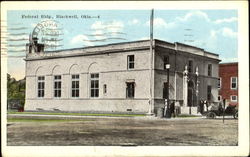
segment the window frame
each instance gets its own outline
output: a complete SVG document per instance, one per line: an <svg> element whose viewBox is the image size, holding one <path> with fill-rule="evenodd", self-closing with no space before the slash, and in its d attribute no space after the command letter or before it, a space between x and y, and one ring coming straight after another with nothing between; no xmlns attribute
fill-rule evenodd
<svg viewBox="0 0 250 157"><path fill-rule="evenodd" d="M99 77L100 77L99 73L91 73L90 76L90 98L99 98L100 94L100 90ZM93 88L92 86L92 82L94 83L94 87ZM96 86L96 82L98 87L95 87ZM92 96L92 92L93 90L93 94Z"/></svg>
<svg viewBox="0 0 250 157"><path fill-rule="evenodd" d="M188 71L189 73L193 73L194 72L193 67L194 67L193 64L193 60L189 59L188 62ZM190 65L191 62L191 67Z"/></svg>
<svg viewBox="0 0 250 157"><path fill-rule="evenodd" d="M238 96L236 95L231 95L230 98L231 102L238 102ZM237 98L235 99L237 100L233 100L233 97Z"/></svg>
<svg viewBox="0 0 250 157"><path fill-rule="evenodd" d="M54 75L53 90L54 94L53 92L54 95L52 96L55 98L61 98L62 92L61 93L62 89L62 75ZM60 87L58 87L59 85L60 83ZM61 78L56 78L59 77Z"/></svg>
<svg viewBox="0 0 250 157"><path fill-rule="evenodd" d="M237 80L238 82L238 77L231 77L230 80L230 89L235 90L237 90L238 83ZM236 79L235 84L235 88L232 87L233 83L233 78L235 78Z"/></svg>
<svg viewBox="0 0 250 157"><path fill-rule="evenodd" d="M135 97L135 82L126 82L126 98L129 99L134 99ZM130 85L132 86L129 86ZM130 88L131 87L133 88Z"/></svg>
<svg viewBox="0 0 250 157"><path fill-rule="evenodd" d="M44 98L45 96L45 76L37 76L37 97L40 98ZM39 78L43 78L44 79L39 79ZM42 86L42 88L39 87Z"/></svg>
<svg viewBox="0 0 250 157"><path fill-rule="evenodd" d="M218 101L222 101L222 96L220 95L218 95Z"/></svg>
<svg viewBox="0 0 250 157"><path fill-rule="evenodd" d="M220 76L218 79L218 89L221 89L222 85L222 78Z"/></svg>
<svg viewBox="0 0 250 157"><path fill-rule="evenodd" d="M213 72L212 68L213 70L211 62L209 65L208 63L207 73L208 71L207 75L210 76L212 76L212 70Z"/></svg>
<svg viewBox="0 0 250 157"><path fill-rule="evenodd" d="M128 70L135 69L135 55L127 55L127 68ZM133 57L133 59L131 62L130 57ZM134 65L133 66L131 69L130 65Z"/></svg>
<svg viewBox="0 0 250 157"><path fill-rule="evenodd" d="M80 75L78 74L71 74L71 98L79 98L80 96ZM75 83L75 87L73 87L73 81ZM77 85L77 81L78 83L78 88ZM74 79L73 77L74 75Z"/></svg>

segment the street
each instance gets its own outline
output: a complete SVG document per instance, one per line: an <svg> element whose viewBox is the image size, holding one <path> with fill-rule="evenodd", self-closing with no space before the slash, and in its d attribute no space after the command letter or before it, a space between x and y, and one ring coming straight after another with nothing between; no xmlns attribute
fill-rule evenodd
<svg viewBox="0 0 250 157"><path fill-rule="evenodd" d="M155 118L151 119L146 117L138 118L131 117L127 118L122 118L116 117L114 118L91 117L85 117L80 119L55 119L49 120L44 119L39 121L12 121L7 123L7 145L12 146L236 146L238 143L238 120L226 118L224 125L221 118L214 119L194 118L159 119Z"/></svg>

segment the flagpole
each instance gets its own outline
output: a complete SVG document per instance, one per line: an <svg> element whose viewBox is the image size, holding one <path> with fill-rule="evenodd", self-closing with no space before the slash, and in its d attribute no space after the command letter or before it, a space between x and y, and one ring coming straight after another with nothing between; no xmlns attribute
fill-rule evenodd
<svg viewBox="0 0 250 157"><path fill-rule="evenodd" d="M148 114L151 115L153 114L152 111L154 103L153 102L153 87L154 89L153 83L154 85L153 78L153 56L154 58L153 53L153 25L154 13L154 9L151 10L150 23L150 98L149 109Z"/></svg>

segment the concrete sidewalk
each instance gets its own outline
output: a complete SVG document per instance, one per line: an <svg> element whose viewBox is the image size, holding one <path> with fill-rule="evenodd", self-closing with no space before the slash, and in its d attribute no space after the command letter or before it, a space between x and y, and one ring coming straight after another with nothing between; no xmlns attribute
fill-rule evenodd
<svg viewBox="0 0 250 157"><path fill-rule="evenodd" d="M142 116L114 116L116 115L108 116L101 115L96 116L88 115L57 115L39 114L7 114L7 118L22 118L39 119L78 119L95 118L104 118L121 119L130 119L153 120L180 120L197 119L201 119L205 117L184 117L168 118L160 118L153 115L154 116L146 116L148 115Z"/></svg>

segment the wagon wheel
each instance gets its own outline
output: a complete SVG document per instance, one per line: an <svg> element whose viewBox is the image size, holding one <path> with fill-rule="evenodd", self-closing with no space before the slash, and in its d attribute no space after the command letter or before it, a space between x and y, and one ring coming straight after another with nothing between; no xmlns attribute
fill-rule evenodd
<svg viewBox="0 0 250 157"><path fill-rule="evenodd" d="M217 115L213 112L209 112L206 117L206 118L210 119L214 119L216 116Z"/></svg>
<svg viewBox="0 0 250 157"><path fill-rule="evenodd" d="M233 114L234 118L234 119L238 119L238 112L235 112L234 116Z"/></svg>

